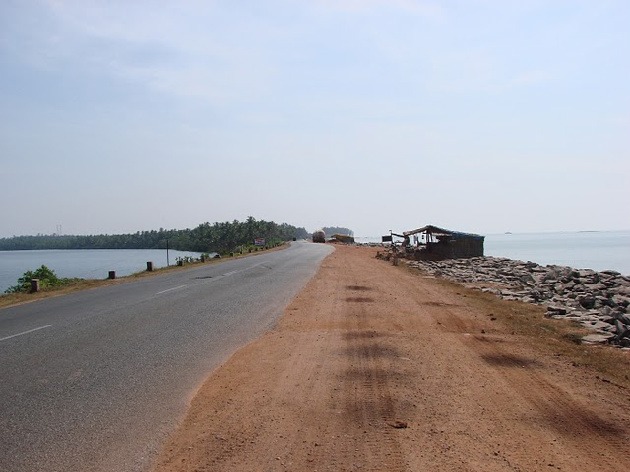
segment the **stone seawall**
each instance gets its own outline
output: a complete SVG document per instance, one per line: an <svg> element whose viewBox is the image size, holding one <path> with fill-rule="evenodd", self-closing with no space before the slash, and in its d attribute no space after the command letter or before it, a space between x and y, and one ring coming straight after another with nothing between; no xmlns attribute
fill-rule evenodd
<svg viewBox="0 0 630 472"><path fill-rule="evenodd" d="M476 258L447 260L435 262L425 261L406 261L410 267L416 268L431 275L444 278L471 286L496 295L503 299L540 304L547 307L547 316L558 319L573 320L595 332L582 338L585 343L608 343L630 349L630 278L614 271L579 270L569 267L552 265L542 266L532 262L525 262L495 257L474 257Z"/></svg>

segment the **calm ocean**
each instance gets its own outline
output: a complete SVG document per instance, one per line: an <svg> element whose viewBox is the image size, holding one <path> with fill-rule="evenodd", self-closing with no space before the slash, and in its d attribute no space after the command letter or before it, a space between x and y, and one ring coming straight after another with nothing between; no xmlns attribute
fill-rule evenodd
<svg viewBox="0 0 630 472"><path fill-rule="evenodd" d="M146 262L150 261L154 263L154 267L165 267L167 263L166 250L43 250L21 251L0 251L0 294L9 287L16 284L19 277L29 270L34 270L44 265L53 270L58 277L69 278L106 279L109 271L114 270L117 276L129 275L146 269ZM174 266L177 257L199 257L201 253L186 252L169 250L169 264Z"/></svg>
<svg viewBox="0 0 630 472"><path fill-rule="evenodd" d="M515 260L530 261L543 265L553 264L573 267L578 269L587 268L598 270L614 270L626 275L630 275L630 231L604 231L600 232L566 232L503 234L491 234L485 235L484 248L484 255L510 258ZM380 238L363 238L357 237L356 242L380 242Z"/></svg>

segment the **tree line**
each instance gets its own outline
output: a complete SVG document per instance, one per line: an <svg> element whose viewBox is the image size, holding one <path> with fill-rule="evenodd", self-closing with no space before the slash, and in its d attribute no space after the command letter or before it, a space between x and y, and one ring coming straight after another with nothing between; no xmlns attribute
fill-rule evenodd
<svg viewBox="0 0 630 472"><path fill-rule="evenodd" d="M0 238L0 250L84 249L165 249L167 244L172 249L184 251L228 253L244 246L253 245L255 238L263 238L269 244L295 239L309 238L309 233L302 227L297 227L284 223L279 224L271 221L258 220L250 216L244 221L204 223L193 229L175 230L167 230L163 229L116 235L54 235L16 236L8 238Z"/></svg>
<svg viewBox="0 0 630 472"><path fill-rule="evenodd" d="M322 228L326 235L330 236L334 234L339 234L353 236L353 231L347 228L343 227L332 226L330 227L326 227Z"/></svg>

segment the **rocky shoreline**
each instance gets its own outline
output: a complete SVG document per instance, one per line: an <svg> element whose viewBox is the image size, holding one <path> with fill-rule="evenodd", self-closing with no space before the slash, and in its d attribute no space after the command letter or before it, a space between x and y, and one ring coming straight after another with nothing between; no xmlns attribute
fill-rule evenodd
<svg viewBox="0 0 630 472"><path fill-rule="evenodd" d="M444 278L492 293L503 299L544 305L547 309L546 316L557 319L571 320L594 331L582 339L584 343L607 343L624 348L630 348L630 278L614 271L598 271L552 265L542 266L532 262L526 262L496 257L485 256L466 259L457 259L438 261L406 261L408 265L433 276Z"/></svg>

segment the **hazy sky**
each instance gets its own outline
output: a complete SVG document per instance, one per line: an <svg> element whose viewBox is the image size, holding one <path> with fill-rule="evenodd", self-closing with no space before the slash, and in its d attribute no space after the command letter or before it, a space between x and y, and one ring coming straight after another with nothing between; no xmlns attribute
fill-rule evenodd
<svg viewBox="0 0 630 472"><path fill-rule="evenodd" d="M430 224L472 232L630 229L630 3L626 0L472 0L450 1L379 0L167 1L0 1L0 236L61 232L68 234L118 233L163 228L182 229L204 223L253 217L304 226L310 231L329 224L350 227L357 235L376 236Z"/></svg>

